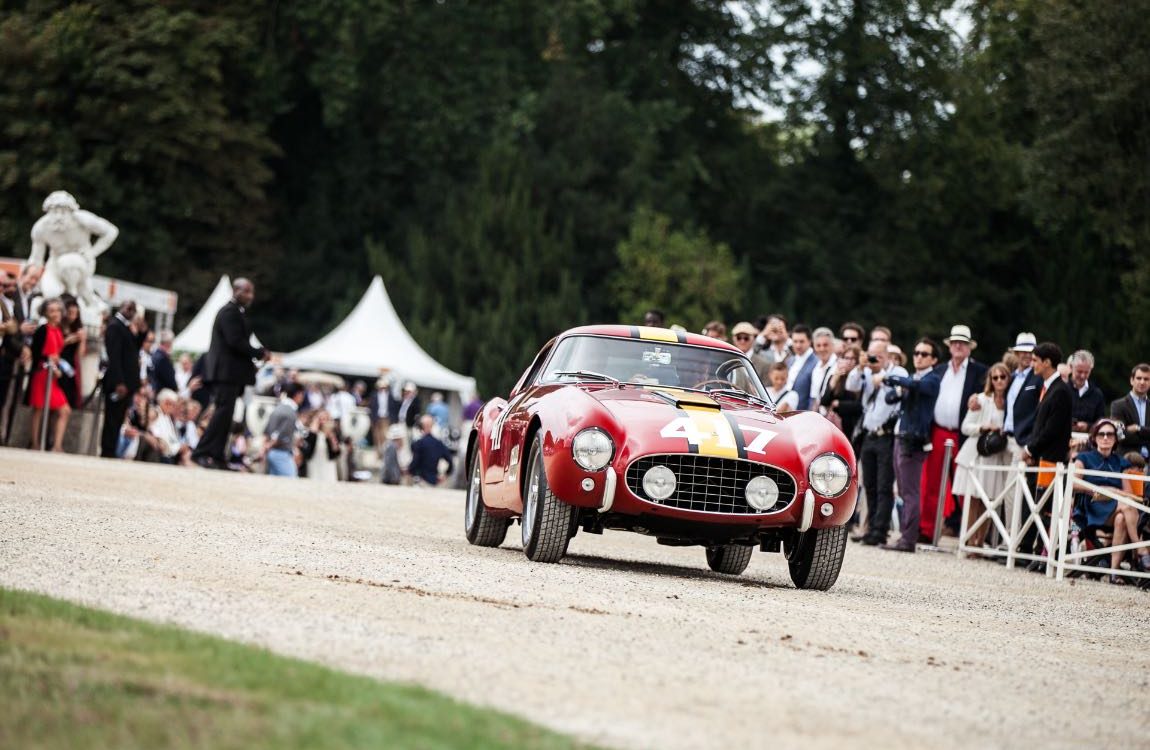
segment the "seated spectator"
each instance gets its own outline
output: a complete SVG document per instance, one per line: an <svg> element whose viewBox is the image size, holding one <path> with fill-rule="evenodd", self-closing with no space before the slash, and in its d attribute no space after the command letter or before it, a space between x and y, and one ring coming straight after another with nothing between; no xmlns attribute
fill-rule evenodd
<svg viewBox="0 0 1150 750"><path fill-rule="evenodd" d="M789 371L789 366L784 362L776 362L768 367L768 376L767 393L777 412L781 414L796 410L798 405L798 394L793 390L787 389L787 383Z"/></svg>
<svg viewBox="0 0 1150 750"><path fill-rule="evenodd" d="M1075 500L1075 521L1085 529L1113 528L1112 546L1119 546L1139 539L1138 524L1138 510L1076 482L1075 487L1080 490ZM1116 451L1119 428L1119 422L1109 419L1102 419L1095 423L1090 432L1089 450L1079 453L1075 460L1077 469L1117 473L1124 473L1131 468L1131 463ZM1085 481L1096 486L1114 488L1140 502L1142 495L1136 495L1131 479L1111 477L1086 476ZM1117 570L1125 554L1121 550L1111 553L1110 567ZM1139 562L1145 568L1150 568L1150 551L1139 550ZM1112 573L1110 583L1122 584L1124 580Z"/></svg>
<svg viewBox="0 0 1150 750"><path fill-rule="evenodd" d="M160 391L157 396L158 409L153 416L148 427L148 432L155 442L150 441L158 460L163 463L176 464L190 464L190 453L188 447L181 439L175 420L179 407L179 398L175 391L165 388Z"/></svg>
<svg viewBox="0 0 1150 750"><path fill-rule="evenodd" d="M411 462L408 469L409 473L418 481L433 486L438 485L441 481L439 469L439 463L442 459L448 463L445 475L450 475L453 468L453 454L444 443L433 435L434 423L434 418L429 415L425 415L420 418L419 423L423 435L412 444L411 451Z"/></svg>

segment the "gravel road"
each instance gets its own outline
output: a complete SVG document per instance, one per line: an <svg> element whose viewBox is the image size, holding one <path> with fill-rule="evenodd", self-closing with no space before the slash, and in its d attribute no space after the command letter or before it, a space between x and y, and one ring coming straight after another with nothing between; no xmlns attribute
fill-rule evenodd
<svg viewBox="0 0 1150 750"><path fill-rule="evenodd" d="M838 584L827 593L796 591L780 556L756 553L743 577L709 573L701 549L659 547L653 539L617 532L578 536L561 565L531 565L518 550L518 526L501 549L470 548L462 533L463 493L304 481L0 450L0 585L28 589L155 621L174 623L380 678L419 683L471 702L491 705L595 742L626 748L783 747L889 747L1148 746L1150 664L1145 641L1150 599L1144 592L1097 583L1057 584L1039 576L949 555L902 555L851 545Z"/></svg>

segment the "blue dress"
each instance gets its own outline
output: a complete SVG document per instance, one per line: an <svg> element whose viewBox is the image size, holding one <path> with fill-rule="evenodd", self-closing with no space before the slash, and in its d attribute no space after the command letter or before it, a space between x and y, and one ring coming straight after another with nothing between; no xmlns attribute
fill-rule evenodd
<svg viewBox="0 0 1150 750"><path fill-rule="evenodd" d="M1090 494L1078 494L1080 501L1078 507L1085 509L1084 514L1076 513L1079 523L1089 527L1100 527L1106 525L1117 506L1117 501L1112 499L1091 500ZM1091 470L1120 473L1131 466L1130 462L1116 452L1104 458L1097 450L1077 454L1076 460L1082 463L1084 469ZM1086 481L1098 486L1122 488L1122 479L1110 477L1086 477Z"/></svg>

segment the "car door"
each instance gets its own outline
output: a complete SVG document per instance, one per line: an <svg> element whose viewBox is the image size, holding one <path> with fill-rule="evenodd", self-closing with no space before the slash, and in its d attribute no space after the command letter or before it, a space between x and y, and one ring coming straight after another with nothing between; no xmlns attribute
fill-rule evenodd
<svg viewBox="0 0 1150 750"><path fill-rule="evenodd" d="M530 414L524 410L524 405L530 403L535 381L553 347L550 341L539 353L514 387L505 406L496 414L492 425L487 467L484 473L484 499L491 506L505 507L506 503L504 499L506 481L509 477L513 480L517 474L517 468L524 459L521 446L522 434L530 420Z"/></svg>

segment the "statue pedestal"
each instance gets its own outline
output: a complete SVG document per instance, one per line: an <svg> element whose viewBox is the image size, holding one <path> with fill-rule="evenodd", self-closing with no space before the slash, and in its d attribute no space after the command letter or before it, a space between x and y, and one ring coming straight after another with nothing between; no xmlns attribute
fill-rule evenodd
<svg viewBox="0 0 1150 750"><path fill-rule="evenodd" d="M84 410L73 410L70 416L68 426L65 432L63 450L68 453L87 455L99 455L99 433L102 422L101 417L101 404L95 399ZM29 448L31 441L31 424L32 412L31 408L20 404L16 409L12 425L12 429L8 445L14 448ZM53 433L55 416L50 414L48 424L49 438Z"/></svg>

